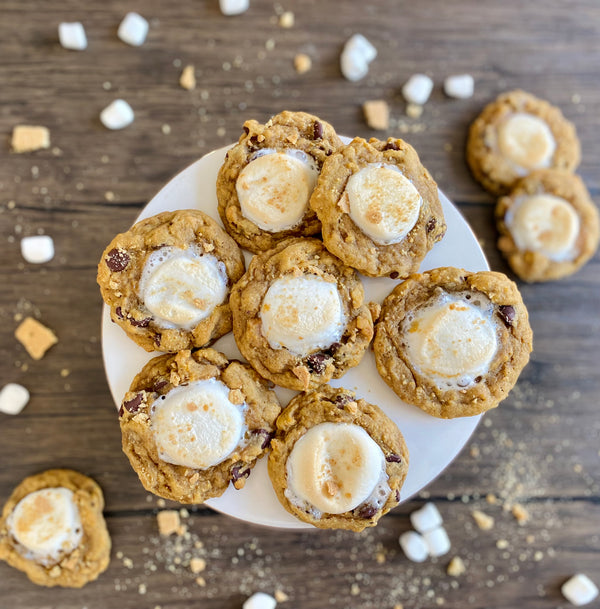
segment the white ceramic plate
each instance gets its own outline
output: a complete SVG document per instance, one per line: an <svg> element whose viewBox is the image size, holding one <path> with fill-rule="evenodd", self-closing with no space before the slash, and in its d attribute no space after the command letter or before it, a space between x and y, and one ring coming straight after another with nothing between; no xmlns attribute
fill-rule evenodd
<svg viewBox="0 0 600 609"><path fill-rule="evenodd" d="M410 454L409 473L400 494L403 501L422 489L443 471L463 447L476 427L480 416L450 420L437 419L401 401L378 375L372 351L368 350L360 365L350 370L340 379L331 382L333 386L341 386L356 391L357 395L378 406L396 423L404 435ZM169 182L149 203L140 215L138 220L166 211L191 208L200 209L219 221L215 184L218 171L223 162L228 146L208 154L184 170ZM218 511L252 523L285 528L313 528L288 514L277 500L267 473L266 459L262 458L257 464L243 489L238 491L231 486L221 497L209 500L206 504ZM421 271L442 266L455 266L472 271L489 270L488 264L473 232L453 204L440 192L440 196L447 225L447 234L423 260ZM110 321L108 309L105 304L102 321L102 341L104 364L112 396L118 408L133 378L147 361L159 353L149 354L129 339L120 327ZM398 282L385 278L370 278L362 277L367 299L380 303ZM230 358L243 359L230 333L212 345ZM296 392L276 387L276 391L283 407ZM246 253L246 263L250 260L252 254Z"/></svg>

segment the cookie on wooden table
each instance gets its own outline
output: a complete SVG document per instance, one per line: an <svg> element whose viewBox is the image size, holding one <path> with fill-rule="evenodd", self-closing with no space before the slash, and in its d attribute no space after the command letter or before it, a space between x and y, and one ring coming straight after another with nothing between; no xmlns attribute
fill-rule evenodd
<svg viewBox="0 0 600 609"><path fill-rule="evenodd" d="M574 125L564 117L560 109L543 100L521 90L515 90L501 95L493 102L487 105L471 125L467 142L466 157L474 177L492 194L499 195L507 193L519 179L537 169L552 168L574 171L580 161L580 145Z"/></svg>
<svg viewBox="0 0 600 609"><path fill-rule="evenodd" d="M109 565L111 542L102 513L104 502L102 491L96 482L84 475L69 469L51 469L26 478L15 489L5 504L0 521L0 559L26 574L34 584L51 587L56 586L78 588L97 578Z"/></svg>
<svg viewBox="0 0 600 609"><path fill-rule="evenodd" d="M316 390L296 396L287 406L277 420L277 429L268 463L269 475L278 499L286 510L301 520L319 528L360 530L376 525L380 517L397 505L400 499L400 490L408 472L408 451L402 435L396 425L376 406L356 397L353 392L324 385Z"/></svg>
<svg viewBox="0 0 600 609"><path fill-rule="evenodd" d="M321 241L314 239L289 238L272 249L255 256L250 263L247 272L233 288L230 301L233 317L233 333L240 351L260 375L283 387L299 390L307 390L339 377L347 370L360 362L373 336L373 319L379 306L365 304L363 286L356 272L327 251Z"/></svg>
<svg viewBox="0 0 600 609"><path fill-rule="evenodd" d="M267 452L274 429L274 423L281 409L275 393L268 388L267 383L248 365L228 358L214 349L202 349L192 353L187 350L174 354L166 354L150 360L132 382L119 411L123 450L146 490L165 498L185 503L201 503L210 498L222 495L231 483L237 489L242 488L257 460Z"/></svg>
<svg viewBox="0 0 600 609"><path fill-rule="evenodd" d="M105 303L110 307L111 320L121 327L131 339L148 351L174 352L208 345L231 330L231 315L228 301L231 285L241 277L245 269L243 254L237 245L213 219L199 210L183 210L163 213L140 221L127 232L117 235L105 250L99 263L97 280Z"/></svg>
<svg viewBox="0 0 600 609"><path fill-rule="evenodd" d="M528 313L516 285L503 274L495 272L470 272L449 266L413 275L393 289L384 301L375 334L374 351L379 374L401 399L436 417L451 418L476 415L497 406L515 384L532 351L532 333L528 319Z"/></svg>
<svg viewBox="0 0 600 609"><path fill-rule="evenodd" d="M316 212L322 224L322 236L327 249L350 266L369 276L405 277L418 269L422 260L435 243L443 238L446 228L436 183L421 163L415 150L403 140L390 138L385 141L356 139L335 153L325 162L318 185L311 198L310 205Z"/></svg>
<svg viewBox="0 0 600 609"><path fill-rule="evenodd" d="M244 123L244 131L238 143L227 153L225 161L219 172L217 180L218 211L227 231L241 246L255 253L272 248L283 239L294 236L311 236L320 232L320 224L315 213L310 209L308 203L325 159L342 145L333 127L315 116L302 112L285 111L274 116L264 126L253 119Z"/></svg>
<svg viewBox="0 0 600 609"><path fill-rule="evenodd" d="M496 207L496 220L499 232L498 247L509 263L514 272L522 279L529 282L537 282L555 280L571 275L579 269L591 258L598 247L600 231L598 210L591 198L581 178L568 172L557 170L537 170L519 181L507 196L500 198Z"/></svg>

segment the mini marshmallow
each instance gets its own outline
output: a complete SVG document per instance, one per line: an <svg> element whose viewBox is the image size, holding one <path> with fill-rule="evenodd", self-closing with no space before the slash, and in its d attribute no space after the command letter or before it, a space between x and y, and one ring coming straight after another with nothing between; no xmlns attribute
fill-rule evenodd
<svg viewBox="0 0 600 609"><path fill-rule="evenodd" d="M474 90L474 78L469 74L463 74L459 75L453 75L446 78L444 82L444 90L447 96L459 99L467 99L473 96Z"/></svg>
<svg viewBox="0 0 600 609"><path fill-rule="evenodd" d="M433 87L433 81L429 76L422 74L413 74L402 88L402 94L407 102L419 105L424 105L428 100L431 94Z"/></svg>
<svg viewBox="0 0 600 609"><path fill-rule="evenodd" d="M20 413L29 401L30 395L26 388L16 383L7 383L0 392L0 412L5 414L16 415Z"/></svg>
<svg viewBox="0 0 600 609"><path fill-rule="evenodd" d="M374 60L377 55L377 50L365 37L360 34L354 34L346 43L340 57L340 64L342 73L346 79L354 82L364 78L368 72L368 65Z"/></svg>
<svg viewBox="0 0 600 609"><path fill-rule="evenodd" d="M100 119L103 125L107 128L113 130L123 129L132 123L134 119L134 113L130 105L124 99L117 99L107 106L100 114Z"/></svg>
<svg viewBox="0 0 600 609"><path fill-rule="evenodd" d="M140 15L134 12L129 12L124 18L118 28L118 37L124 42L132 46L140 46L145 42L149 27L148 21Z"/></svg>
<svg viewBox="0 0 600 609"><path fill-rule="evenodd" d="M39 235L22 238L21 242L21 252L24 259L28 262L34 264L40 264L50 261L54 256L54 246L53 239L47 235Z"/></svg>
<svg viewBox="0 0 600 609"><path fill-rule="evenodd" d="M367 63L371 63L377 56L377 50L371 42L367 38L360 34L355 34L345 43L345 50L355 51L363 57Z"/></svg>
<svg viewBox="0 0 600 609"><path fill-rule="evenodd" d="M237 15L245 12L249 7L249 0L219 0L220 9L223 15L230 16Z"/></svg>
<svg viewBox="0 0 600 609"><path fill-rule="evenodd" d="M275 609L277 602L274 597L262 592L257 592L251 596L245 601L243 605L243 609Z"/></svg>
<svg viewBox="0 0 600 609"><path fill-rule="evenodd" d="M87 37L83 25L79 22L72 22L70 23L64 22L59 24L59 40L62 47L71 50L85 50L87 47Z"/></svg>
<svg viewBox="0 0 600 609"><path fill-rule="evenodd" d="M429 555L428 547L423 537L414 531L407 531L401 535L399 539L399 543L408 559L414 562L424 562Z"/></svg>
<svg viewBox="0 0 600 609"><path fill-rule="evenodd" d="M597 587L592 580L584 574L576 574L563 584L561 588L561 591L565 598L575 606L581 606L589 603L597 597L599 592Z"/></svg>
<svg viewBox="0 0 600 609"><path fill-rule="evenodd" d="M411 523L416 530L420 533L424 533L442 525L443 520L436 506L432 503L428 501L422 508L411 513L410 518Z"/></svg>
<svg viewBox="0 0 600 609"><path fill-rule="evenodd" d="M427 546L429 553L432 557L436 557L444 555L450 550L451 544L446 530L441 526L439 527L424 533L423 537Z"/></svg>

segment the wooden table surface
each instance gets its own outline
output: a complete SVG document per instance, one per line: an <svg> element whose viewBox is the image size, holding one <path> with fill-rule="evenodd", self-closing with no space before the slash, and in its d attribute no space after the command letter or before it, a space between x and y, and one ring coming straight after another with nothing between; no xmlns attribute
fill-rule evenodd
<svg viewBox="0 0 600 609"><path fill-rule="evenodd" d="M521 87L558 105L576 125L583 146L581 173L597 203L600 197L600 6L597 1L462 0L421 2L338 0L253 0L246 14L225 18L214 0L100 2L0 0L0 382L20 382L31 390L31 402L19 416L0 415L0 502L25 476L50 467L73 467L95 478L103 487L113 548L110 569L82 590L43 589L33 585L20 573L0 563L0 609L163 608L237 609L251 592L282 590L290 599L279 606L309 609L346 608L550 608L567 606L559 587L573 573L584 572L600 585L599 397L600 391L600 256L573 277L544 285L520 285L534 331L534 353L516 388L498 409L487 414L464 451L432 485L364 533L272 530L239 522L199 505L184 520L191 535L160 540L155 516L160 504L145 492L121 451L117 417L103 372L100 341L100 296L95 281L97 260L112 236L128 227L146 203L172 176L208 151L237 139L244 119L263 120L284 109L309 111L333 123L340 134L375 136L362 119L361 104L368 99L387 99L393 119L389 133L409 140L444 191L455 201L479 237L493 270L510 272L495 248L491 199L472 179L463 161L466 129L483 105L501 92ZM449 555L421 564L410 563L398 548L398 535L410 528L408 514L429 499L438 505L453 545ZM340 75L339 54L346 39L358 31L379 49L366 79L352 84ZM31 313L55 331L60 340L41 361L33 361L13 336L19 317ZM407 119L399 88L415 71L431 74L436 86L420 120ZM19 123L49 126L53 145L48 150L19 155L10 153L10 132ZM36 266L23 262L19 239L40 232L53 236L57 255L50 263ZM151 21L147 42L140 48L129 47L115 37L119 21L134 9ZM135 110L135 122L123 131L109 132L99 123L99 112L116 97L125 98ZM90 44L85 52L66 51L57 43L57 25L63 21L82 21ZM475 77L475 97L462 101L445 99L440 85L448 74L468 72ZM181 69L194 63L199 86L190 92L178 86ZM478 508L496 519L491 531L479 531L470 513ZM458 578L446 575L446 566L452 556L462 556L468 571ZM301 51L312 57L312 71L298 76L292 58ZM187 566L191 555L205 557L204 587ZM521 526L505 507L517 502L527 507L531 520ZM276 23L281 9L295 12L295 27L285 30ZM489 493L499 498L495 505L485 501Z"/></svg>

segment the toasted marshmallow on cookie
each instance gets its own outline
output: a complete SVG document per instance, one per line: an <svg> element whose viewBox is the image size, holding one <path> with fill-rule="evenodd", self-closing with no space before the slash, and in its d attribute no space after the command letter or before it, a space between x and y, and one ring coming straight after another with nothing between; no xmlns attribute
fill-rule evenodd
<svg viewBox="0 0 600 609"><path fill-rule="evenodd" d="M263 334L273 349L285 348L295 355L304 356L315 350L328 347L341 339L345 326L344 309L336 283L327 281L321 277L309 275L280 277L271 284L265 295L260 312Z"/></svg>
<svg viewBox="0 0 600 609"><path fill-rule="evenodd" d="M368 500L371 505L384 504L390 492L387 480L384 454L379 446L362 427L354 424L325 422L317 425L306 432L295 444L288 458L286 466L288 485L285 496L294 504L307 504L311 510L323 513L340 514L353 510Z"/></svg>
<svg viewBox="0 0 600 609"><path fill-rule="evenodd" d="M78 547L82 538L82 525L78 508L74 498L74 493L70 489L60 487L42 489L28 494L17 504L7 520L7 527L10 534L18 544L17 548L25 557L45 566L55 564Z"/></svg>
<svg viewBox="0 0 600 609"><path fill-rule="evenodd" d="M265 148L256 153L240 173L236 183L236 190L243 215L263 230L270 232L277 232L293 228L301 222L308 207L308 202L318 180L319 170L315 159L301 150L289 149L281 151Z"/></svg>
<svg viewBox="0 0 600 609"><path fill-rule="evenodd" d="M161 326L169 328L177 327L191 330L203 319L209 316L215 307L223 302L227 294L227 276L225 265L212 254L202 253L196 246L183 249L167 246L152 252L148 257L144 266L138 288L139 295L145 306Z"/></svg>
<svg viewBox="0 0 600 609"><path fill-rule="evenodd" d="M246 430L244 413L246 404L241 405L232 403L229 398L230 389L223 382L213 379L195 381L183 386L176 387L155 403L151 416L151 426L160 459L168 463L198 469L206 469L222 462L229 457L240 443Z"/></svg>
<svg viewBox="0 0 600 609"><path fill-rule="evenodd" d="M404 325L404 334L407 350L411 361L420 373L428 377L441 389L461 389L473 384L481 376L485 375L498 349L498 341L496 325L493 316L493 308L483 295L461 295L442 293L438 299L410 314Z"/></svg>
<svg viewBox="0 0 600 609"><path fill-rule="evenodd" d="M383 163L371 163L354 174L349 178L345 192L348 202L350 216L355 224L369 237L378 244L387 245L400 242L412 229L418 220L422 204L422 197L414 185L396 166Z"/></svg>

